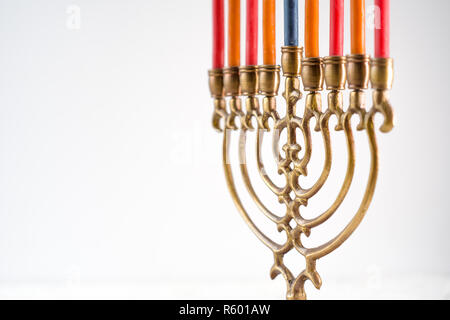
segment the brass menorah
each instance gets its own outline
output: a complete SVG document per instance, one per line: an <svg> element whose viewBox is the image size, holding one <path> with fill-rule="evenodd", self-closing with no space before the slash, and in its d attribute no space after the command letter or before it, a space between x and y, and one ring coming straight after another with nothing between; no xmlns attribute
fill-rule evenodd
<svg viewBox="0 0 450 320"><path fill-rule="evenodd" d="M270 65L237 67L209 70L209 84L215 107L212 123L214 128L223 133L223 166L228 187L233 200L244 220L257 237L273 252L274 260L270 273L272 280L280 274L285 278L287 286L287 299L306 299L304 284L308 279L319 290L322 282L316 268L316 261L338 248L360 224L371 203L374 194L378 172L378 152L374 122L374 115L379 112L385 117L380 130L385 133L393 129L393 112L388 98L393 79L393 60L389 58L371 58L367 55L336 56L321 58L303 58L303 47L282 47L282 69L285 80L285 89L283 96L286 102L286 116L281 119L277 112L276 99L280 82L280 66ZM358 131L365 131L368 138L371 163L366 189L359 208L351 220L339 234L328 242L313 248L306 248L301 241L301 233L308 237L312 229L326 222L338 209L349 191L353 178L355 166L355 151L351 119L354 114L359 117ZM332 114L339 120L334 130L343 132L346 139L348 159L344 181L334 202L328 209L313 219L304 219L300 212L301 206L307 206L308 200L318 193L327 180L331 169L332 155L329 121ZM240 169L246 189L264 215L277 226L278 232L286 232L286 242L281 244L274 242L255 225L240 199L233 177L229 156L231 131L240 131L239 150ZM247 169L246 156L246 142L247 132L255 130L251 119L256 119L258 133L256 139L257 167L262 180L286 208L284 216L275 215L265 206L253 188ZM311 188L303 189L299 183L299 177L307 175L307 168L312 152L312 144L310 122L312 118L316 119L315 131L322 133L325 151L325 158L322 172ZM269 123L270 118L274 120L272 148L278 160L278 173L285 176L286 182L284 186L277 186L266 173L261 150L263 135L271 130ZM296 277L283 262L284 255L294 249L304 256L307 267ZM297 116L296 107L302 96L300 89L300 78L307 93L303 117ZM373 102L371 110L365 110L365 92L371 82ZM323 112L321 93L324 79L328 92L328 108ZM351 91L349 107L344 111L343 94L346 84ZM280 135L284 129L287 134L286 144L279 148ZM297 128L302 132L304 145L298 145L296 132ZM262 112L260 111L258 95L263 95ZM244 112L241 102L241 96L246 97ZM304 148L303 158L299 158L300 148ZM225 97L229 97L227 110Z"/></svg>

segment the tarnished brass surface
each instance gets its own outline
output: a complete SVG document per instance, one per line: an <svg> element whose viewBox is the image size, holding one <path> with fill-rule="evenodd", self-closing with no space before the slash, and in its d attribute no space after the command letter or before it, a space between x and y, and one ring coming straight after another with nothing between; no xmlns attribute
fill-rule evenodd
<svg viewBox="0 0 450 320"><path fill-rule="evenodd" d="M228 67L230 68L226 68L223 70L224 84L224 88L225 96L239 96L241 93L240 88L239 67Z"/></svg>
<svg viewBox="0 0 450 320"><path fill-rule="evenodd" d="M276 65L263 65L259 67L259 94L267 96L277 96L280 82L280 67Z"/></svg>
<svg viewBox="0 0 450 320"><path fill-rule="evenodd" d="M241 93L244 96L254 96L258 94L258 66L243 66L239 68L240 77Z"/></svg>
<svg viewBox="0 0 450 320"><path fill-rule="evenodd" d="M323 72L323 62L322 58L318 57L312 58L304 58L302 61L302 65L301 76L305 91L321 91L323 88L324 75Z"/></svg>
<svg viewBox="0 0 450 320"><path fill-rule="evenodd" d="M221 132L223 129L220 124L221 119L226 119L226 111L224 95L223 74L223 69L213 69L208 71L209 79L209 86L211 95L214 99L214 110L212 120L212 125L217 131Z"/></svg>
<svg viewBox="0 0 450 320"><path fill-rule="evenodd" d="M391 90L392 86L394 74L393 67L393 59L389 58L374 58L370 60L370 77L371 85L373 89L386 90Z"/></svg>
<svg viewBox="0 0 450 320"><path fill-rule="evenodd" d="M392 130L394 126L394 117L392 108L389 101L389 91L392 87L394 71L393 68L393 59L389 58L379 58L375 59L371 59L371 73L370 77L373 90L373 100L374 110L383 114L385 119L384 122L380 128L381 131L386 133Z"/></svg>
<svg viewBox="0 0 450 320"><path fill-rule="evenodd" d="M242 95L247 97L245 101L246 109L246 113L245 117L241 119L242 124L243 128L253 129L253 125L251 121L252 116L258 117L259 113L259 101L256 97L259 87L258 82L259 84L258 66L245 66L240 68L240 79L241 89Z"/></svg>
<svg viewBox="0 0 450 320"><path fill-rule="evenodd" d="M282 65L283 75L286 76L299 77L301 74L301 63L303 56L303 48L294 46L284 46L282 48L281 67Z"/></svg>
<svg viewBox="0 0 450 320"><path fill-rule="evenodd" d="M368 88L369 76L369 65L370 57L367 55L347 55L347 80L349 89L358 89L363 90Z"/></svg>
<svg viewBox="0 0 450 320"><path fill-rule="evenodd" d="M327 90L344 90L346 82L346 57L342 56L331 56L323 58L324 66L325 82Z"/></svg>
<svg viewBox="0 0 450 320"><path fill-rule="evenodd" d="M213 69L208 71L209 79L209 86L211 94L212 97L217 98L222 98L224 95L223 74L223 69Z"/></svg>
<svg viewBox="0 0 450 320"><path fill-rule="evenodd" d="M303 64L302 76L309 84L304 86L309 88L302 117L297 116L296 107L301 98L299 74L291 71L300 69L300 60L288 58L283 63L285 78L285 89L283 95L286 102L286 115L281 119L276 109L275 97L278 86L274 68L264 71L264 67L260 68L260 80L264 77L264 90L259 86L261 92L266 93L263 99L263 111L259 111L259 103L256 96L247 89L246 109L242 112L239 97L232 95L229 102L229 112L224 111L226 127L223 137L223 166L229 191L235 204L244 220L257 237L273 252L274 263L270 271L271 279L281 274L286 281L287 288L286 297L290 299L306 299L304 284L309 279L318 290L321 286L322 281L316 269L316 261L335 250L351 235L361 222L372 201L378 174L378 152L373 120L375 114L379 112L384 115L384 122L381 130L386 133L392 129L393 117L391 106L388 99L388 89L392 82L392 61L372 61L372 70L377 69L372 76L373 96L373 107L366 112L364 85L368 76L368 60L359 58L351 60L347 67L351 68L352 81L354 89L350 94L350 102L348 108L344 110L342 92L345 82L345 58L325 58L325 71L329 90L327 107L322 111L322 100L318 88L321 87L320 62L310 60ZM355 167L355 149L351 119L355 115L361 119L356 129L366 132L370 151L370 169L365 191L359 206L350 222L334 237L327 242L316 247L305 247L302 243L302 237L309 236L314 228L326 222L338 209L347 195L353 179ZM332 116L338 118L338 123L334 129L343 133L347 144L347 164L346 173L334 202L325 210L318 213L315 218L307 219L302 216L302 207L308 206L308 200L318 193L327 181L331 169L332 157L332 146L329 125L329 121ZM231 132L240 129L239 142L239 154L240 170L246 189L257 206L268 219L276 225L278 231L286 234L286 240L280 243L273 241L255 225L240 197L234 179L229 155ZM279 202L287 207L281 214L270 211L256 192L249 175L246 154L247 145L246 140L249 131L256 131L257 168L263 181L274 194ZM307 168L312 154L312 144L310 122L314 117L317 122L314 130L321 133L325 155L322 172L316 182L309 188L302 188L300 179L308 174ZM277 160L278 174L285 176L285 183L278 185L269 177L265 169L261 151L264 135L272 129L272 150ZM284 263L284 256L293 249L305 257L306 263L305 269L296 276ZM285 143L280 147L280 139L283 129L287 133ZM301 132L303 143L299 144L297 131ZM256 119L257 129L251 126L252 118ZM268 119L274 119L273 129L269 127ZM239 127L234 122L235 118L241 118ZM253 79L248 86L254 88ZM267 73L261 78L261 70Z"/></svg>

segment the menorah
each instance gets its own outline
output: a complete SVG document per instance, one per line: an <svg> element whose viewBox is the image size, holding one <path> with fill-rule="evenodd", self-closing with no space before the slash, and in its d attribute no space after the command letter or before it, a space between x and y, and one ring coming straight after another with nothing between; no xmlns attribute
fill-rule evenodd
<svg viewBox="0 0 450 320"><path fill-rule="evenodd" d="M276 103L280 82L280 67L275 65L249 66L209 70L209 85L214 102L213 127L223 133L223 166L229 191L236 206L245 221L258 239L273 252L274 262L269 274L272 279L281 274L287 283L287 299L293 300L306 299L304 284L309 279L318 290L323 282L316 269L316 261L337 249L357 228L366 214L374 194L378 172L378 150L374 125L374 115L379 112L385 117L380 131L387 133L393 129L393 112L388 98L393 79L393 60L389 58L371 58L367 55L353 54L346 57L342 56L303 58L303 47L287 46L282 48L282 71L285 78L285 90L283 94L286 104L286 115L281 119L278 113ZM370 151L370 169L366 188L359 207L351 220L337 236L317 247L307 248L301 243L301 234L309 237L312 229L324 223L338 210L349 190L353 179L355 167L355 148L351 120L355 114L359 119L357 130L366 132ZM305 219L300 212L302 206L307 207L309 199L318 193L326 182L331 169L332 155L329 121L333 115L338 119L334 131L344 131L347 147L347 166L344 180L335 200L329 208L312 219ZM263 214L277 226L277 231L286 233L286 242L281 244L272 240L255 225L241 200L236 187L229 158L231 131L240 131L239 148L240 171L247 191ZM253 118L257 122L256 150L259 175L267 186L276 196L279 202L285 205L286 211L283 216L276 215L266 207L256 193L249 176L246 160L246 142L247 132L254 131ZM308 189L300 187L299 178L306 175L312 152L312 143L310 123L313 118L317 121L314 130L322 134L325 156L323 169L317 181ZM275 184L266 173L261 151L264 134L272 130L272 148L277 160L278 173L285 177L286 182L283 187ZM306 268L296 277L283 261L285 255L294 249L306 259ZM302 117L297 116L296 107L302 96L300 89L300 78L307 93ZM371 82L373 106L368 111L365 107L365 92ZM326 111L322 111L322 93L324 80L329 93ZM346 84L350 90L349 107L344 111L343 94ZM286 143L280 148L279 143L282 130L286 130ZM298 143L297 129L303 133L303 147ZM262 113L260 109L258 95L263 95ZM245 111L242 106L241 96L245 96ZM303 157L298 157L302 148L304 148ZM270 127L269 119L273 119L273 128ZM226 97L229 97L227 109Z"/></svg>

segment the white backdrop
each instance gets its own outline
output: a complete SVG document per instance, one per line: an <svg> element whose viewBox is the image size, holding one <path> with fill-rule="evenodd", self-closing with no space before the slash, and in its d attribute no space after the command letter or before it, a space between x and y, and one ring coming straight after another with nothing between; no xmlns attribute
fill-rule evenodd
<svg viewBox="0 0 450 320"><path fill-rule="evenodd" d="M221 137L210 127L212 104L207 86L207 71L211 62L211 1L85 0L63 1L1 0L0 5L0 298L251 298L284 299L284 281L268 279L273 256L254 236L240 218L226 189L221 164ZM435 0L424 6L422 1L393 0L392 5L392 55L395 59L395 81L392 97L397 119L395 130L388 135L379 135L380 155L379 181L372 205L363 223L341 248L319 261L317 267L324 283L320 292L307 283L309 298L450 298L450 252L448 187L449 169L447 102L449 60L449 1ZM369 163L366 137L357 134L357 170L351 192L338 214L304 243L314 245L334 236L350 218L357 207L363 191ZM346 158L342 134L333 134L335 161L329 183L305 211L306 217L316 214L332 202L344 174ZM256 175L253 148L248 155L250 170L257 190L269 207L281 214L282 208ZM321 1L321 55L328 55L328 1ZM314 153L307 183L311 183L320 171L322 153ZM271 224L255 214L258 225L277 239L282 239ZM282 1L277 1L278 45L282 45ZM286 262L298 272L303 263L296 255L289 255ZM373 34L368 28L368 51L373 52ZM346 50L349 46L348 13L346 19ZM314 145L320 150L320 137L314 136ZM271 175L276 175L275 165L267 166ZM257 213L255 206L249 205L249 211Z"/></svg>

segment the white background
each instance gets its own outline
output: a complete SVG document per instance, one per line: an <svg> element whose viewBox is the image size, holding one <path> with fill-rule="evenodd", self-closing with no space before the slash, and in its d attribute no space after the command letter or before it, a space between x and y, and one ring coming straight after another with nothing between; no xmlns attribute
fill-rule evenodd
<svg viewBox="0 0 450 320"><path fill-rule="evenodd" d="M221 136L211 129L212 102L207 85L207 71L211 63L211 1L86 0L68 1L46 0L1 0L0 5L0 298L100 298L283 299L285 290L283 279L269 280L272 255L254 236L241 219L227 192L221 165ZM421 1L393 0L392 5L391 42L396 74L392 97L397 119L395 130L388 135L379 134L380 156L380 174L374 200L363 223L343 246L317 263L324 284L320 292L307 283L308 298L407 298L450 298L450 252L448 183L449 179L448 122L449 20L450 4L447 0ZM304 242L309 245L318 244L336 235L355 212L363 193L369 162L366 137L362 133L357 135L357 170L350 194L336 215ZM309 217L326 209L337 193L345 170L346 154L342 133L333 133L334 163L329 182L303 213ZM270 208L282 215L282 207L263 185L255 170L253 138L249 138L249 166L257 191ZM238 180L243 199L261 227L276 239L284 238L257 211ZM328 55L329 2L321 0L321 55ZM320 136L314 135L315 151L306 185L311 184L321 171L322 159ZM277 1L277 47L283 45L282 1ZM287 263L296 271L301 271L302 259L294 254L286 256ZM346 53L349 48L349 1L346 1ZM373 31L367 29L367 51L373 53ZM277 176L271 157L265 159L271 176ZM300 34L303 35L303 1L300 1ZM280 98L279 111L284 109Z"/></svg>

